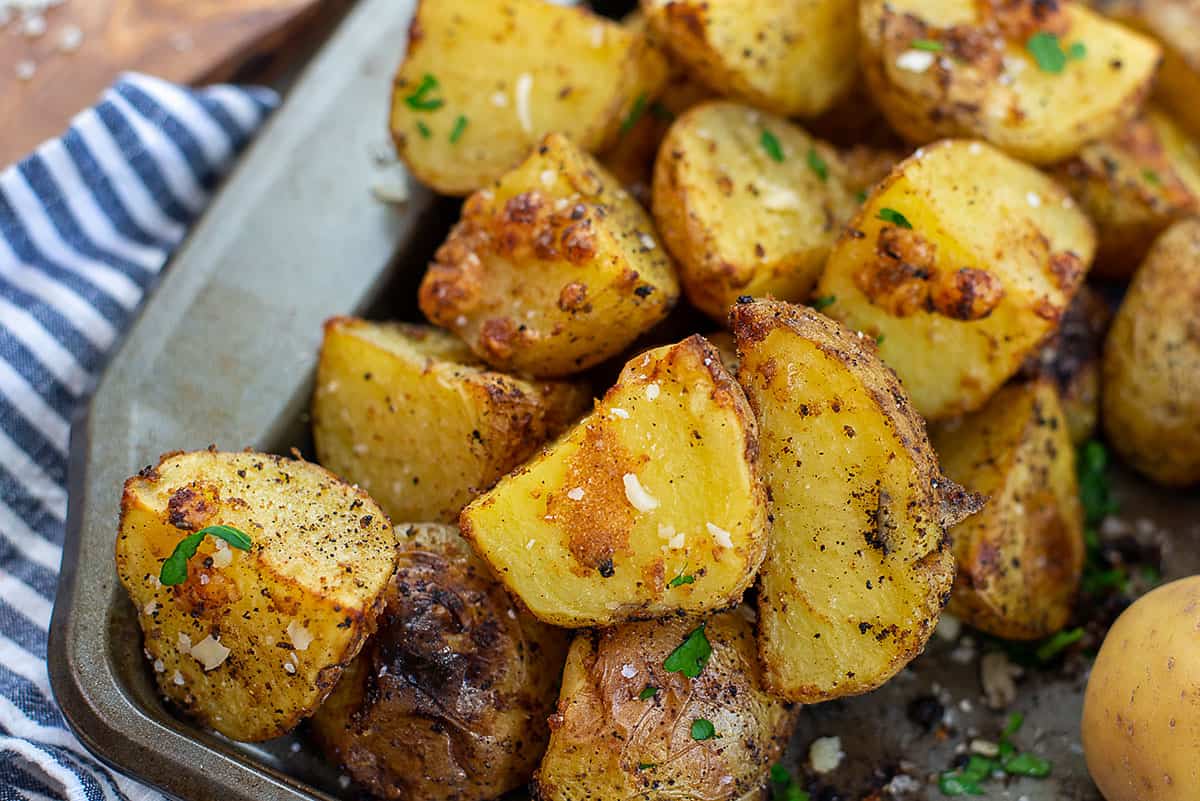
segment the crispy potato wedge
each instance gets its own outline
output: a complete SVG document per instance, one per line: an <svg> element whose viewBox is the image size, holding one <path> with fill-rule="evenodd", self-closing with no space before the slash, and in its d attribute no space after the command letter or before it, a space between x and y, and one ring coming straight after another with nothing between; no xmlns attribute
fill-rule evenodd
<svg viewBox="0 0 1200 801"><path fill-rule="evenodd" d="M645 35L579 8L566 8L538 0L421 0L411 29L408 52L394 80L390 126L398 153L418 180L444 194L465 195L489 184L521 161L545 133L565 133L591 153L611 146L633 108L655 98L668 77L667 60Z"/></svg>
<svg viewBox="0 0 1200 801"><path fill-rule="evenodd" d="M853 194L844 184L846 172L836 151L785 120L736 103L722 101L702 104L688 111L670 127L656 163L653 187L653 214L661 236L679 265L681 283L690 302L724 324L729 307L739 295L771 295L794 301L805 300L817 280L842 224L857 208Z"/></svg>
<svg viewBox="0 0 1200 801"><path fill-rule="evenodd" d="M1154 95L1194 137L1200 137L1200 105L1195 101L1200 95L1200 38L1196 35L1200 27L1200 4L1187 0L1119 0L1102 5L1104 12L1126 24L1153 37L1163 50L1162 62L1155 79Z"/></svg>
<svg viewBox="0 0 1200 801"><path fill-rule="evenodd" d="M1109 442L1134 468L1155 481L1170 486L1185 486L1200 482L1200 310L1200 220L1192 219L1174 224L1158 238L1133 279L1109 331L1104 348L1102 371L1102 420Z"/></svg>
<svg viewBox="0 0 1200 801"><path fill-rule="evenodd" d="M1054 385L1048 379L1005 386L984 408L958 421L947 421L930 432L945 475L990 499L983 510L950 530L958 571L948 611L980 630L1005 639L1032 640L1049 636L1067 624L1081 575L1085 553L1082 512L1075 470L1074 449Z"/></svg>
<svg viewBox="0 0 1200 801"><path fill-rule="evenodd" d="M640 0L650 27L689 71L719 95L733 97L782 116L815 116L830 107L853 86L857 71L855 52L858 40L855 22L856 5L850 0Z"/></svg>
<svg viewBox="0 0 1200 801"><path fill-rule="evenodd" d="M326 322L312 406L313 432L319 461L335 473L371 492L392 520L453 521L472 498L488 488L586 411L592 398L587 386L562 381L540 382L522 380L488 370L461 340L432 327L368 321L342 317Z"/></svg>
<svg viewBox="0 0 1200 801"><path fill-rule="evenodd" d="M700 336L692 336L680 343L649 351L631 360L594 412L526 465L505 478L464 510L460 523L465 536L516 596L543 622L570 627L605 625L684 612L700 613L737 604L763 560L768 529L765 493L758 474L756 425L741 389L721 364L720 354Z"/></svg>
<svg viewBox="0 0 1200 801"><path fill-rule="evenodd" d="M372 629L397 558L396 540L386 516L368 495L315 464L258 453L199 452L169 454L125 483L116 549L117 574L139 613L147 657L152 661L159 690L198 722L236 740L259 741L282 735L318 708ZM251 538L249 551L236 550L213 536L204 536L188 565L186 581L168 587L159 581L162 564L185 538L210 526L232 526Z"/></svg>
<svg viewBox="0 0 1200 801"><path fill-rule="evenodd" d="M378 631L312 720L312 729L324 752L375 798L435 801L489 801L528 782L543 753L549 736L546 718L554 709L570 635L542 624L517 606L452 526L422 524L397 527L401 550L398 570L388 587Z"/></svg>
<svg viewBox="0 0 1200 801"><path fill-rule="evenodd" d="M1108 136L1136 114L1149 89L1161 54L1155 42L1076 3L1003 2L991 0L864 0L859 11L864 44L859 52L867 85L894 129L916 145L947 137L978 137L1017 157L1039 165L1060 161L1077 153L1086 143Z"/></svg>
<svg viewBox="0 0 1200 801"><path fill-rule="evenodd" d="M826 301L825 313L879 341L883 360L898 373L919 412L929 420L977 409L1019 368L1022 362L1056 326L1081 282L1095 250L1091 224L1059 186L1041 173L982 143L951 140L927 147L900 163L869 197L834 248L815 294Z"/></svg>
<svg viewBox="0 0 1200 801"><path fill-rule="evenodd" d="M878 359L872 344L811 309L769 300L741 302L730 313L740 361L738 376L759 419L763 473L771 500L773 531L759 581L759 646L767 688L782 698L809 703L870 691L886 682L922 651L948 597L954 574L953 557L942 527L977 509L980 501L942 477L920 419L894 374Z"/></svg>
<svg viewBox="0 0 1200 801"><path fill-rule="evenodd" d="M464 203L462 217L438 251L423 280L419 297L421 309L431 321L460 335L479 356L494 367L544 377L558 377L583 370L621 352L640 335L666 316L677 300L679 289L671 260L657 239L651 219L610 174L563 136L550 133L526 161L488 189L477 192Z"/></svg>
<svg viewBox="0 0 1200 801"><path fill-rule="evenodd" d="M712 654L696 679L665 669L664 664L697 627L699 621L675 618L636 623L576 635L567 660L557 714L552 719L551 741L536 778L536 796L543 801L616 801L620 799L749 799L758 797L766 783L769 766L777 760L788 741L797 714L791 705L764 692L748 608L713 615L702 626ZM713 736L699 741L691 733L698 720L713 724Z"/></svg>
<svg viewBox="0 0 1200 801"><path fill-rule="evenodd" d="M1141 262L1154 238L1172 222L1200 212L1200 148L1162 111L1151 109L1128 124L1107 139L1085 146L1075 158L1054 167L1050 173L1066 187L1096 224L1098 243L1095 272L1110 278L1128 279Z"/></svg>

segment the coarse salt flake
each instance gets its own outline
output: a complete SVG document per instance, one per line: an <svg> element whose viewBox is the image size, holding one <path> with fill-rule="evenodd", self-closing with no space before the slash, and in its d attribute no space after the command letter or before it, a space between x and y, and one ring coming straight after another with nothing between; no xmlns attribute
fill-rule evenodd
<svg viewBox="0 0 1200 801"><path fill-rule="evenodd" d="M557 175L556 171L549 169L541 171L540 179L543 186L548 187L553 185L557 179Z"/></svg>
<svg viewBox="0 0 1200 801"><path fill-rule="evenodd" d="M185 680L180 671L176 670L173 675L173 683L176 685L181 686L185 684Z"/></svg>
<svg viewBox="0 0 1200 801"><path fill-rule="evenodd" d="M526 545L526 549L532 549L536 543L536 539L531 539L527 541Z"/></svg>
<svg viewBox="0 0 1200 801"><path fill-rule="evenodd" d="M17 77L21 80L28 80L32 79L36 72L36 63L30 60L23 60L18 62L15 69Z"/></svg>
<svg viewBox="0 0 1200 801"><path fill-rule="evenodd" d="M285 671L290 674L296 674L296 669L295 665L290 662L286 662L282 665Z"/></svg>
<svg viewBox="0 0 1200 801"><path fill-rule="evenodd" d="M210 580L209 575L202 573L199 576L199 583L203 586L208 584Z"/></svg>
<svg viewBox="0 0 1200 801"><path fill-rule="evenodd" d="M629 419L629 413L625 409L618 407L614 407L610 410L613 416L623 419Z"/></svg>
<svg viewBox="0 0 1200 801"><path fill-rule="evenodd" d="M982 152L982 147L979 142L971 142L968 147L968 152L972 155L977 155Z"/></svg>
<svg viewBox="0 0 1200 801"><path fill-rule="evenodd" d="M621 670L622 677L627 678L632 678L637 675L638 671L632 664L624 664Z"/></svg>
<svg viewBox="0 0 1200 801"><path fill-rule="evenodd" d="M153 664L154 670L159 673L165 672L165 666L164 662L160 659L156 659Z"/></svg>
<svg viewBox="0 0 1200 801"><path fill-rule="evenodd" d="M644 249L649 250L654 250L656 246L655 240L648 234L644 232L638 232L638 239Z"/></svg>
<svg viewBox="0 0 1200 801"><path fill-rule="evenodd" d="M190 654L201 663L205 671L210 671L221 665L232 652L209 634L202 640L191 648Z"/></svg>
<svg viewBox="0 0 1200 801"><path fill-rule="evenodd" d="M801 200L798 194L791 189L766 182L760 191L760 198L764 208L773 211L795 210L801 208Z"/></svg>
<svg viewBox="0 0 1200 801"><path fill-rule="evenodd" d="M515 90L516 108L518 119L523 130L527 133L532 133L533 127L530 112L530 95L534 77L529 73L523 73L516 79Z"/></svg>
<svg viewBox="0 0 1200 801"><path fill-rule="evenodd" d="M822 737L815 740L809 748L809 762L814 772L821 774L829 773L836 769L840 764L845 755L841 747L840 737L835 736L830 737Z"/></svg>
<svg viewBox="0 0 1200 801"><path fill-rule="evenodd" d="M658 500L643 487L637 475L633 473L627 473L622 476L627 500L639 511L645 513L652 511L660 505ZM650 385L655 388L658 385Z"/></svg>
<svg viewBox="0 0 1200 801"><path fill-rule="evenodd" d="M706 528L720 546L732 549L733 545L730 532L717 526L711 522L706 522Z"/></svg>
<svg viewBox="0 0 1200 801"><path fill-rule="evenodd" d="M506 93L502 91L497 91L491 95L491 100L492 104L497 107L505 107L508 103L508 98Z"/></svg>
<svg viewBox="0 0 1200 801"><path fill-rule="evenodd" d="M1035 208L1039 207L1041 204L1041 197L1036 193L1031 191L1026 194L1026 200L1029 206Z"/></svg>
<svg viewBox="0 0 1200 801"><path fill-rule="evenodd" d="M286 631L289 640L295 649L301 651L307 650L314 638L312 634L307 630L305 626L294 620L288 623Z"/></svg>
<svg viewBox="0 0 1200 801"><path fill-rule="evenodd" d="M660 386L656 383L650 383L646 389L646 394L647 400L652 401L656 400L660 394Z"/></svg>
<svg viewBox="0 0 1200 801"><path fill-rule="evenodd" d="M576 487L571 489L566 493L568 498L574 501L580 501L584 498L585 493L582 487Z"/></svg>
<svg viewBox="0 0 1200 801"><path fill-rule="evenodd" d="M72 24L68 24L63 27L59 35L58 43L59 49L65 52L72 52L79 49L83 41L84 35L82 30L79 26Z"/></svg>
<svg viewBox="0 0 1200 801"><path fill-rule="evenodd" d="M936 59L934 53L928 51L912 50L907 50L898 57L895 63L897 68L907 71L917 73L922 73L928 70L934 63Z"/></svg>
<svg viewBox="0 0 1200 801"><path fill-rule="evenodd" d="M47 24L44 17L38 14L34 14L25 17L22 23L21 31L24 36L31 37L40 37L47 31Z"/></svg>

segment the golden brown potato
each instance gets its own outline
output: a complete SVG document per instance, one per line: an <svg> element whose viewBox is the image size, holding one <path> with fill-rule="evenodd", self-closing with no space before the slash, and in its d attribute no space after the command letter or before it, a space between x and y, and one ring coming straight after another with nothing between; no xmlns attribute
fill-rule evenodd
<svg viewBox="0 0 1200 801"><path fill-rule="evenodd" d="M1100 366L1103 341L1112 315L1107 302L1098 292L1084 284L1065 313L1058 328L1051 337L1026 359L1018 375L1022 379L1046 378L1054 383L1058 391L1058 398L1072 443L1078 446L1092 438L1098 424L1100 401Z"/></svg>
<svg viewBox="0 0 1200 801"><path fill-rule="evenodd" d="M1102 4L1105 13L1138 30L1144 31L1155 38L1163 50L1163 59L1155 81L1155 96L1193 136L1200 137L1200 108L1196 101L1200 94L1200 30L1200 4L1192 0L1118 0Z"/></svg>
<svg viewBox="0 0 1200 801"><path fill-rule="evenodd" d="M840 151L842 163L845 169L845 185L855 193L856 204L861 205L872 189L889 175L894 167L910 153L909 149L896 147L878 147L867 145L854 145Z"/></svg>
<svg viewBox="0 0 1200 801"><path fill-rule="evenodd" d="M1098 243L1095 271L1103 276L1125 279L1129 278L1143 258L1154 238L1172 222L1200 212L1200 149L1165 113L1152 109L1125 126L1108 139L1088 145L1072 160L1056 166L1051 172L1072 194L1096 224Z"/></svg>
<svg viewBox="0 0 1200 801"><path fill-rule="evenodd" d="M784 116L814 116L826 110L851 89L857 73L855 54L858 38L855 23L856 4L851 0L640 0L649 25L689 72L719 95L735 97L757 107Z"/></svg>
<svg viewBox="0 0 1200 801"><path fill-rule="evenodd" d="M550 378L575 373L617 354L667 314L678 299L679 288L671 260L657 240L651 218L601 166L561 135L549 134L525 162L488 189L477 192L464 203L462 216L430 265L420 289L420 307L431 321L460 335L480 358L497 368Z"/></svg>
<svg viewBox="0 0 1200 801"><path fill-rule="evenodd" d="M944 137L979 137L1024 160L1043 165L1070 157L1091 141L1106 137L1135 115L1150 86L1161 53L1153 41L1074 3L1027 0L864 0L859 11L864 44L860 52L866 83L894 129L916 145Z"/></svg>
<svg viewBox="0 0 1200 801"><path fill-rule="evenodd" d="M116 553L118 576L138 611L146 649L161 693L199 722L235 740L259 741L282 735L314 711L338 681L343 667L359 652L382 604L382 593L396 566L396 541L386 516L368 495L315 464L258 453L202 452L169 454L125 483ZM179 583L171 583L163 562L201 535ZM248 551L231 547L209 527L231 527L250 539Z"/></svg>
<svg viewBox="0 0 1200 801"><path fill-rule="evenodd" d="M375 797L403 801L489 801L528 782L550 737L546 717L553 711L568 644L568 633L546 626L519 608L451 526L426 524L397 527L402 550L398 569L387 590L377 632L312 721L313 731L324 752Z"/></svg>
<svg viewBox="0 0 1200 801"><path fill-rule="evenodd" d="M825 313L877 340L882 359L898 373L919 412L929 420L977 409L1019 368L1023 360L1055 328L1083 278L1095 250L1092 226L1062 189L1043 174L983 143L949 140L925 148L899 164L872 193L834 247L815 295L823 300Z"/></svg>
<svg viewBox="0 0 1200 801"><path fill-rule="evenodd" d="M566 8L538 0L421 0L411 28L407 54L394 81L390 127L399 154L418 179L443 194L465 195L488 184L519 163L543 135L554 131L568 135L591 153L611 146L632 109L655 98L667 77L667 60L643 35L579 8Z"/></svg>
<svg viewBox="0 0 1200 801"><path fill-rule="evenodd" d="M568 656L557 713L553 718L550 744L536 778L536 796L542 801L614 801L618 799L709 799L716 801L757 798L766 783L768 769L786 746L795 718L791 705L770 696L763 689L748 608L715 615L699 628L698 621L676 618L637 623L577 635ZM671 654L690 637L702 636L712 654L694 679L672 670Z"/></svg>
<svg viewBox="0 0 1200 801"><path fill-rule="evenodd" d="M592 397L585 386L564 382L531 382L487 370L461 340L431 327L334 317L326 323L312 407L313 431L319 461L338 475L370 492L392 520L453 521L471 499L486 489L586 411Z"/></svg>
<svg viewBox="0 0 1200 801"><path fill-rule="evenodd" d="M738 375L759 420L763 471L771 502L773 530L759 581L759 646L767 688L784 698L809 703L870 691L886 682L922 651L949 594L954 574L953 557L943 528L978 508L979 500L942 477L922 424L895 375L879 360L872 344L813 310L776 301L750 301L736 305L730 313L741 363Z"/></svg>
<svg viewBox="0 0 1200 801"><path fill-rule="evenodd" d="M464 534L514 594L542 621L566 627L604 625L683 612L700 613L737 604L763 560L768 530L766 496L758 474L756 425L742 390L721 364L720 354L699 335L677 344L652 350L633 358L593 413L544 451L467 507L460 518Z"/></svg>
<svg viewBox="0 0 1200 801"><path fill-rule="evenodd" d="M1200 220L1193 219L1174 224L1156 241L1135 276L1115 317L1104 347L1102 378L1102 421L1110 443L1133 467L1159 483L1180 487L1200 481L1200 309Z"/></svg>
<svg viewBox="0 0 1200 801"><path fill-rule="evenodd" d="M935 428L931 435L946 476L990 498L985 508L950 531L959 570L948 611L980 630L1010 640L1036 640L1053 634L1067 624L1081 574L1085 552L1082 514L1075 471L1074 450L1054 385L1048 380L1011 385L998 392L984 408L964 418Z"/></svg>
<svg viewBox="0 0 1200 801"><path fill-rule="evenodd" d="M797 301L807 299L841 227L857 207L853 194L844 184L846 173L835 150L785 120L736 103L712 101L689 110L670 127L656 162L653 189L653 213L661 237L679 264L681 283L690 302L724 324L731 304L741 295L770 295Z"/></svg>

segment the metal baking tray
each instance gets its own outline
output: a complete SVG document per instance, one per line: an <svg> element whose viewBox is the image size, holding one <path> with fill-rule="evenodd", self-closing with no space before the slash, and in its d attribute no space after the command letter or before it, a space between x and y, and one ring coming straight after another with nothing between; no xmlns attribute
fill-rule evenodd
<svg viewBox="0 0 1200 801"><path fill-rule="evenodd" d="M50 635L49 666L52 687L72 730L99 759L176 798L236 801L292 801L354 797L355 791L305 743L304 732L256 746L236 743L197 727L162 703L145 662L136 614L119 586L112 557L122 481L169 449L248 446L278 453L308 449L307 408L323 319L345 313L416 319L415 288L430 255L457 214L457 206L413 185L407 205L389 208L368 191L377 170L371 155L385 138L389 81L403 51L414 0L362 0L315 59L245 157L178 255L97 387L91 406L73 427L69 509L63 567ZM972 734L995 738L1004 716L983 706L976 649L935 637L927 653L879 693L806 708L785 764L799 769L814 737L838 735L846 756L837 771L807 781L816 801L894 797L879 791L899 769L920 783L896 797L918 801L943 797L926 778L946 768ZM995 798L1035 801L1099 801L1086 775L1077 732L1085 676L1035 672L1024 678L1014 709L1027 715L1019 743L1055 761L1051 779L988 785ZM1126 479L1118 487L1126 512L1148 534L1166 539L1168 578L1200 571L1200 502ZM955 735L941 738L909 722L905 709L914 698L933 693L949 704Z"/></svg>

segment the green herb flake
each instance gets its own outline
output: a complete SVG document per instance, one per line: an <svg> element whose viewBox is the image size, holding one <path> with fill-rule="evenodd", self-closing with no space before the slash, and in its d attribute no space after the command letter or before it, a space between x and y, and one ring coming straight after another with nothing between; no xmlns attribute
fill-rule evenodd
<svg viewBox="0 0 1200 801"><path fill-rule="evenodd" d="M657 766L655 763L651 763L639 762L637 766L638 771L644 771L653 769Z"/></svg>
<svg viewBox="0 0 1200 801"><path fill-rule="evenodd" d="M1001 733L1001 738L1009 738L1021 728L1024 722L1024 715L1019 712L1012 712L1009 716Z"/></svg>
<svg viewBox="0 0 1200 801"><path fill-rule="evenodd" d="M772 786L771 798L775 801L810 801L810 795L800 788L791 775L789 771L777 762L770 768L770 778Z"/></svg>
<svg viewBox="0 0 1200 801"><path fill-rule="evenodd" d="M621 124L620 128L620 132L622 136L628 133L637 123L643 115L645 111L647 103L646 95L642 92L635 100L633 105Z"/></svg>
<svg viewBox="0 0 1200 801"><path fill-rule="evenodd" d="M706 719L698 718L693 720L691 725L690 732L692 739L696 741L705 741L715 737L715 728L713 723Z"/></svg>
<svg viewBox="0 0 1200 801"><path fill-rule="evenodd" d="M885 334L880 333L875 338L875 344L878 346L882 345L886 338Z"/></svg>
<svg viewBox="0 0 1200 801"><path fill-rule="evenodd" d="M440 98L432 98L428 96L430 92L436 92L440 87L439 82L433 75L426 73L415 90L405 98L405 104L415 111L433 111L442 107L445 101Z"/></svg>
<svg viewBox="0 0 1200 801"><path fill-rule="evenodd" d="M449 137L450 143L455 144L459 141L468 124L468 118L463 115L459 115L456 119L452 130Z"/></svg>
<svg viewBox="0 0 1200 801"><path fill-rule="evenodd" d="M1145 181L1155 187L1162 187L1162 182L1158 173L1151 169L1144 169L1142 172L1142 176Z"/></svg>
<svg viewBox="0 0 1200 801"><path fill-rule="evenodd" d="M248 535L236 528L225 525L216 525L203 528L179 541L171 555L163 562L160 572L160 582L167 586L177 585L186 581L188 573L187 562L194 555L205 536L212 536L225 541L232 547L245 551L251 548L251 540Z"/></svg>
<svg viewBox="0 0 1200 801"><path fill-rule="evenodd" d="M1086 55L1086 46L1081 42L1074 42L1065 51L1057 35L1043 31L1038 31L1027 40L1026 47L1041 70L1048 73L1058 74L1063 72L1069 60L1082 60Z"/></svg>
<svg viewBox="0 0 1200 801"><path fill-rule="evenodd" d="M705 634L705 625L703 623L689 633L685 639L666 659L663 665L666 671L680 673L689 678L695 678L699 676L710 659L712 652L711 646Z"/></svg>
<svg viewBox="0 0 1200 801"><path fill-rule="evenodd" d="M866 201L868 194L866 190L859 190L855 195L856 200L860 205Z"/></svg>
<svg viewBox="0 0 1200 801"><path fill-rule="evenodd" d="M993 772L1000 769L1000 764L994 760L980 755L971 755L966 765L960 771L961 777L967 780L977 782L982 781L990 777Z"/></svg>
<svg viewBox="0 0 1200 801"><path fill-rule="evenodd" d="M416 124L417 129L422 138L427 139L431 138L432 134L431 130L425 122L418 120Z"/></svg>
<svg viewBox="0 0 1200 801"><path fill-rule="evenodd" d="M817 311L821 311L835 303L837 299L835 295L829 295L827 296L815 297L809 302L810 307Z"/></svg>
<svg viewBox="0 0 1200 801"><path fill-rule="evenodd" d="M827 181L828 177L828 165L821 156L815 149L810 147L807 153L807 163L809 167L818 177L823 182Z"/></svg>
<svg viewBox="0 0 1200 801"><path fill-rule="evenodd" d="M926 39L915 39L909 44L911 49L930 52L941 52L944 48L942 43L934 40Z"/></svg>
<svg viewBox="0 0 1200 801"><path fill-rule="evenodd" d="M781 164L785 159L782 146L778 139L770 130L764 129L761 135L761 145L771 159Z"/></svg>
<svg viewBox="0 0 1200 801"><path fill-rule="evenodd" d="M650 105L649 109L651 114L657 119L664 122L673 122L677 116L671 110L661 103L656 101Z"/></svg>
<svg viewBox="0 0 1200 801"><path fill-rule="evenodd" d="M1077 454L1077 473L1081 503L1084 510L1086 522L1089 526L1096 525L1118 510L1118 506L1113 498L1107 474L1108 456L1105 446L1097 440L1091 440L1081 446Z"/></svg>
<svg viewBox="0 0 1200 801"><path fill-rule="evenodd" d="M694 575L681 573L672 579L668 584L668 588L675 588L687 584L692 584L696 581Z"/></svg>
<svg viewBox="0 0 1200 801"><path fill-rule="evenodd" d="M1082 639L1084 631L1081 627L1059 632L1045 640L1036 650L1036 657L1042 662L1047 662L1052 660L1068 647Z"/></svg>
<svg viewBox="0 0 1200 801"><path fill-rule="evenodd" d="M905 229L912 229L913 227L907 218L901 213L891 208L885 207L880 210L876 219L891 223Z"/></svg>
<svg viewBox="0 0 1200 801"><path fill-rule="evenodd" d="M655 697L658 692L659 688L648 684L638 695L638 700L649 700Z"/></svg>
<svg viewBox="0 0 1200 801"><path fill-rule="evenodd" d="M785 785L790 784L793 780L789 771L782 764L776 763L771 765L770 770L770 781L775 784Z"/></svg>
<svg viewBox="0 0 1200 801"><path fill-rule="evenodd" d="M962 796L966 795L981 796L985 794L978 782L967 778L956 772L945 772L939 776L939 789L945 796Z"/></svg>
<svg viewBox="0 0 1200 801"><path fill-rule="evenodd" d="M1081 60L1086 57L1087 51L1086 45L1082 42L1077 41L1071 44L1067 51L1068 58L1072 60Z"/></svg>
<svg viewBox="0 0 1200 801"><path fill-rule="evenodd" d="M1014 775L1041 778L1047 777L1051 773L1052 763L1047 760L1030 753L1021 753L1012 756L1004 761L1003 770L1010 775Z"/></svg>

